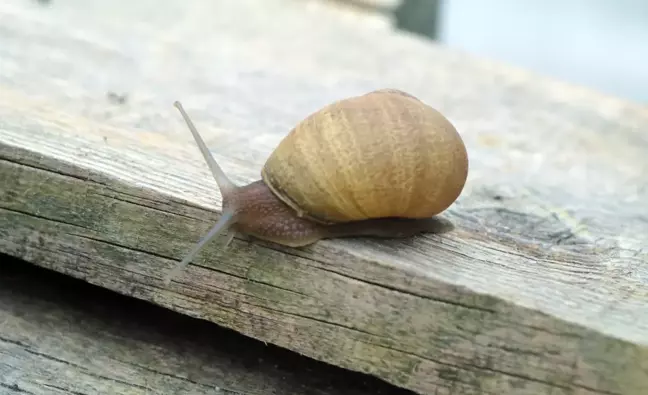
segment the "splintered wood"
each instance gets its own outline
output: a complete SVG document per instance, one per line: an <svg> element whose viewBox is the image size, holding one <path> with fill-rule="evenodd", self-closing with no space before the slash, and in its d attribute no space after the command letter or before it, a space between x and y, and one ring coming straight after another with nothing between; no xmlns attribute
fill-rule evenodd
<svg viewBox="0 0 648 395"><path fill-rule="evenodd" d="M0 18L0 251L109 289L230 328L244 334L344 368L368 373L421 394L648 394L648 147L647 108L442 48L430 42L353 18L342 18L339 11L286 0L252 1L57 1L45 7L17 0L2 3ZM467 144L470 161L469 179L459 200L441 216L455 223L453 232L401 240L353 239L326 240L304 248L292 249L239 236L225 249L222 237L209 244L168 288L161 280L217 220L222 197L173 102L180 99L226 173L238 184L256 181L266 157L294 124L330 101L387 87L405 90L440 110L454 123Z"/></svg>

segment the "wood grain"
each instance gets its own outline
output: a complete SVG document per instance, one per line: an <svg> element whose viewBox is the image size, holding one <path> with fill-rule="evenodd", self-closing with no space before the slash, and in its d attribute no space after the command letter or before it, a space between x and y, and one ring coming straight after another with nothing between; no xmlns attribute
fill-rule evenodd
<svg viewBox="0 0 648 395"><path fill-rule="evenodd" d="M148 303L131 298L34 266L0 255L3 264L0 268L0 393L7 395L88 395L95 394L134 395L174 394L199 395L299 395L306 394L329 395L370 395L383 394L406 395L412 392L394 387L374 378L327 365L274 346L259 342L208 322L187 317Z"/></svg>
<svg viewBox="0 0 648 395"><path fill-rule="evenodd" d="M129 2L71 1L43 7L15 0L0 7L0 251L110 289L231 328L245 334L345 368L369 373L422 394L644 394L648 386L648 183L648 108L459 53L354 17L344 18L339 10L296 1L207 1ZM298 250L238 237L227 250L215 240L168 290L162 286L162 277L216 221L221 197L172 101L181 100L225 170L237 184L258 179L261 165L276 144L298 120L332 100L385 87L403 89L441 110L457 127L467 144L471 165L465 192L444 216L455 223L454 232L405 240L330 239Z"/></svg>

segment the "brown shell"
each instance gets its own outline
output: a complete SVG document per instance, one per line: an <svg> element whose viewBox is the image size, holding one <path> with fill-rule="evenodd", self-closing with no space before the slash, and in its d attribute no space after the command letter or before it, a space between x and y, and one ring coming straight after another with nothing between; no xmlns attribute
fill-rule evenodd
<svg viewBox="0 0 648 395"><path fill-rule="evenodd" d="M468 171L468 160L465 145L453 125L439 112L410 95L394 89L383 89L332 103L304 119L284 138L269 157L262 171L262 179L280 199L303 215L319 222L342 222L384 217L398 217L421 218L430 217L443 211L457 199L465 184Z"/></svg>

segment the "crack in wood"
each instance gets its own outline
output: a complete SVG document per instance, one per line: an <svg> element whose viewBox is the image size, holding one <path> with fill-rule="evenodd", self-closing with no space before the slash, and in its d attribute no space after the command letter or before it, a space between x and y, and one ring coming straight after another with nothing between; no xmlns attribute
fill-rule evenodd
<svg viewBox="0 0 648 395"><path fill-rule="evenodd" d="M17 383L10 384L0 383L0 387L13 391L16 393L32 395L36 395L34 393L21 388Z"/></svg>
<svg viewBox="0 0 648 395"><path fill-rule="evenodd" d="M92 395L90 394L85 392L73 391L63 387L47 383L43 383L42 385L47 388L63 391L72 395Z"/></svg>
<svg viewBox="0 0 648 395"><path fill-rule="evenodd" d="M124 203L133 204L152 210L192 220L198 221L209 222L204 219L205 218L193 217L184 214L163 209L154 205L150 204L144 204L146 201L157 204L164 204L164 202L154 200L150 199L142 198L134 194L130 194L114 191L117 193L113 194L109 194L99 191L97 195L116 200ZM145 201L143 202L134 200L130 200L124 197L120 197L119 194L139 200Z"/></svg>
<svg viewBox="0 0 648 395"><path fill-rule="evenodd" d="M214 386L206 384L193 380L189 378L161 371L162 370L153 369L147 366L140 364L135 363L131 361L116 359L118 361L122 363L136 367L136 368L144 370L163 376L186 382L199 386L207 388L214 389ZM219 387L219 390L223 391L224 390L237 394L240 393L230 389Z"/></svg>
<svg viewBox="0 0 648 395"><path fill-rule="evenodd" d="M438 302L468 309L481 311L489 313L496 313L496 310L473 305L469 305L454 301L435 297L411 291L404 288L373 281L346 273L339 270L335 270L325 266L328 265L326 261L316 259L315 256L307 256L294 252L289 251L283 247L273 247L264 242L258 244L263 248L265 248L285 254L304 259L317 263L318 264L310 267L316 268L316 269L335 274L340 276L395 292L416 297L427 299Z"/></svg>
<svg viewBox="0 0 648 395"><path fill-rule="evenodd" d="M86 374L95 378L96 378L116 383L122 384L127 386L145 390L149 389L148 387L134 383L110 377L96 373L91 371L85 366L65 360L65 359L60 358L30 349L25 349L25 351L29 353L45 359L49 360L73 367Z"/></svg>

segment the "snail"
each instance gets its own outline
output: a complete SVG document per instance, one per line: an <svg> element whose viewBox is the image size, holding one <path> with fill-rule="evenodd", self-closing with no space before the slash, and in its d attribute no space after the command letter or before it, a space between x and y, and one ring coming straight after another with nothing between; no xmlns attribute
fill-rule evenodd
<svg viewBox="0 0 648 395"><path fill-rule="evenodd" d="M166 285L190 262L206 243L220 233L227 232L226 247L237 231L264 240L291 247L305 246L326 238L358 236L402 238L425 232L438 232L446 226L434 218L458 198L464 187L468 173L467 150L455 127L439 112L412 95L396 89L381 89L334 102L306 117L291 130L269 156L261 172L261 179L242 186L235 185L226 175L214 159L180 102L174 103L190 130L222 194L222 214L215 225L165 278Z"/></svg>

